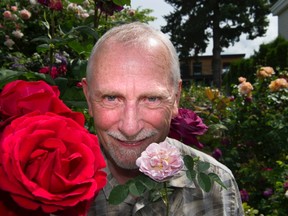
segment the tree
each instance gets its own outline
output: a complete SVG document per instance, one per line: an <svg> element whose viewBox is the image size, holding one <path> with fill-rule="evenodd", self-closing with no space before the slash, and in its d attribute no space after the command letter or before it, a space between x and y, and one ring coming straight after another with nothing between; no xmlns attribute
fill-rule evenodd
<svg viewBox="0 0 288 216"><path fill-rule="evenodd" d="M266 33L269 22L267 16L270 12L270 8L271 4L269 0L191 0L187 1L175 0L164 0L168 3L171 4L174 9L174 11L164 17L167 22L166 26L162 26L162 31L169 34L172 41L179 53L180 57L187 57L193 50L196 57L199 53L204 53L210 40L212 37L213 45L213 56L212 61L213 81L215 86L219 88L221 87L221 52L222 50L239 41L241 33L247 34L247 38L252 40L257 37L262 36Z"/></svg>

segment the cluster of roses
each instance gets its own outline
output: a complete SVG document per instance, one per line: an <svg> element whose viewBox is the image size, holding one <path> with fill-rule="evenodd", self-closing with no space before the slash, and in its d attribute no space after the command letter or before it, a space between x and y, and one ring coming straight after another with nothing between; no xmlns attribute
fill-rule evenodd
<svg viewBox="0 0 288 216"><path fill-rule="evenodd" d="M6 10L2 13L4 20L3 18L3 23L0 23L0 28L6 33L5 38L4 45L8 47L10 49L15 45L15 41L11 37L5 30L6 30L6 26L8 26L12 25L14 30L12 32L12 37L14 37L16 39L21 39L24 35L22 31L23 26L20 20L20 22L19 21L19 17L21 21L22 20L29 20L31 16L31 12L26 9L18 10L18 7L15 5L11 6L7 6ZM9 28L7 27L7 29L11 29Z"/></svg>
<svg viewBox="0 0 288 216"><path fill-rule="evenodd" d="M238 80L240 84L238 86L238 90L241 95L245 95L247 99L252 99L252 93L253 87L251 83L246 81L246 78L242 77L239 77ZM284 78L278 78L274 80L272 80L268 87L269 87L270 91L272 92L276 92L282 89L288 88L288 78L282 77ZM259 79L264 79L270 77L276 73L272 67L261 67L257 72L256 74Z"/></svg>
<svg viewBox="0 0 288 216"><path fill-rule="evenodd" d="M120 6L116 4L111 0L102 0L100 1L95 1L96 7L102 12L103 12L108 15L114 15L112 14L116 11L121 11L123 8L123 6ZM62 0L37 0L38 2L39 3L50 8L52 10L54 10L59 11L63 9L63 5ZM79 12L85 17L89 14L85 12L84 12L82 7L78 7L78 5L74 3L70 3L68 6L68 9L75 9ZM83 1L83 5L88 4L90 3L86 0L87 1Z"/></svg>
<svg viewBox="0 0 288 216"><path fill-rule="evenodd" d="M16 80L5 85L0 94L0 215L27 216L56 214L65 215L86 215L88 207L97 194L106 184L106 173L102 171L106 164L101 152L97 137L89 132L84 126L85 119L82 113L72 111L59 98L60 92L56 86L51 86L43 81L29 81Z"/></svg>
<svg viewBox="0 0 288 216"><path fill-rule="evenodd" d="M40 68L38 72L40 73L47 74L48 74L54 79L57 77L61 76L65 76L68 69L67 68L68 64L68 60L69 54L65 52L61 54L60 53L56 53L54 57L55 58L55 62L53 66L45 66Z"/></svg>

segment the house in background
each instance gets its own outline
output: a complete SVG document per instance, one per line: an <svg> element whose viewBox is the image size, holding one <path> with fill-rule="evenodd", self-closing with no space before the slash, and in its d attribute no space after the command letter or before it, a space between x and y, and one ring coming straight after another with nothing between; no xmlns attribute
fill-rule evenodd
<svg viewBox="0 0 288 216"><path fill-rule="evenodd" d="M190 57L180 60L181 77L183 81L183 86L191 84L191 82L197 83L201 83L209 86L211 85L213 81L212 64L212 55L208 55L206 56ZM226 55L221 55L222 63L222 73L224 73L228 71L232 62L243 59L245 56L245 54L224 54Z"/></svg>
<svg viewBox="0 0 288 216"><path fill-rule="evenodd" d="M274 16L278 16L278 35L281 36L287 40L288 40L288 0L279 0L272 6L271 11Z"/></svg>

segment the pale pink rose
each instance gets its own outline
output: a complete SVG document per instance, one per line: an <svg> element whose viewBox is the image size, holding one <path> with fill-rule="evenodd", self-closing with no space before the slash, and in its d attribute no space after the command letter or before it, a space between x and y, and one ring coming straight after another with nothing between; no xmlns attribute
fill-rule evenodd
<svg viewBox="0 0 288 216"><path fill-rule="evenodd" d="M34 5L38 4L37 0L29 0L30 4Z"/></svg>
<svg viewBox="0 0 288 216"><path fill-rule="evenodd" d="M4 43L4 45L8 47L8 48L12 48L12 46L16 43L11 39L9 38L8 37Z"/></svg>
<svg viewBox="0 0 288 216"><path fill-rule="evenodd" d="M136 164L139 168L140 171L154 180L159 182L164 181L178 173L183 167L184 163L179 150L175 147L164 141L158 144L157 143L153 143L148 146L145 151L142 152L140 157L136 160Z"/></svg>
<svg viewBox="0 0 288 216"><path fill-rule="evenodd" d="M18 10L17 6L11 6L11 10L15 12L16 11Z"/></svg>
<svg viewBox="0 0 288 216"><path fill-rule="evenodd" d="M12 17L12 13L11 12L6 10L6 11L3 12L3 15L5 19L11 19Z"/></svg>
<svg viewBox="0 0 288 216"><path fill-rule="evenodd" d="M12 34L14 37L19 39L23 37L25 35L20 31L22 30L14 30L12 33Z"/></svg>
<svg viewBox="0 0 288 216"><path fill-rule="evenodd" d="M89 17L89 14L86 12L82 13L81 14L81 18L85 19Z"/></svg>
<svg viewBox="0 0 288 216"><path fill-rule="evenodd" d="M31 16L31 14L28 10L24 9L20 11L20 17L24 20L28 20Z"/></svg>
<svg viewBox="0 0 288 216"><path fill-rule="evenodd" d="M73 10L71 11L77 10L77 4L73 3L69 3L67 7L68 10Z"/></svg>

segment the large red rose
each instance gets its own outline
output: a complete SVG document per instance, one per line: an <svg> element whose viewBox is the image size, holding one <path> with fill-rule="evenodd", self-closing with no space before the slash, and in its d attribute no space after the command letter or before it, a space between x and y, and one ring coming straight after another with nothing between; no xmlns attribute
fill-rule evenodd
<svg viewBox="0 0 288 216"><path fill-rule="evenodd" d="M5 85L0 95L0 117L5 120L11 117L16 117L38 110L42 113L49 112L55 113L72 118L76 121L81 125L84 125L85 120L83 114L78 112L73 112L65 105L63 101L59 99L60 93L57 86L51 86L43 81L30 81L16 80Z"/></svg>
<svg viewBox="0 0 288 216"><path fill-rule="evenodd" d="M12 121L10 125L6 126L0 139L0 189L7 192L18 205L26 209L35 210L40 210L44 213L50 213L60 211L72 207L77 210L82 209L78 206L85 206L85 202L88 202L95 197L98 191L104 187L106 183L106 174L101 169L105 167L105 162L101 152L97 137L89 132L72 119L52 113L43 114L34 112L22 116Z"/></svg>

